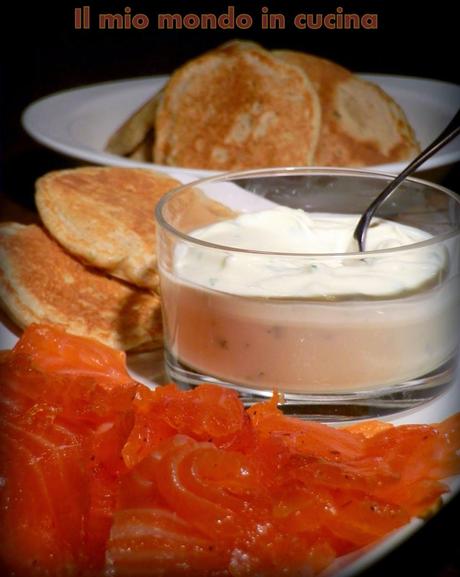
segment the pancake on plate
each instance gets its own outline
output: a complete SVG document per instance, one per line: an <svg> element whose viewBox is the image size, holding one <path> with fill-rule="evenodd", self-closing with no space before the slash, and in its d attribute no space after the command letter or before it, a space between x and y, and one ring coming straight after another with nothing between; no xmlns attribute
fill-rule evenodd
<svg viewBox="0 0 460 577"><path fill-rule="evenodd" d="M259 44L252 40L232 39L218 46L215 50L224 51L228 51L244 49L252 49L259 50L266 53L267 51Z"/></svg>
<svg viewBox="0 0 460 577"><path fill-rule="evenodd" d="M318 97L308 77L297 67L284 62L258 46L243 42L232 42L188 62L174 73L166 86L156 114L155 139L153 158L155 163L177 166L217 170L224 170L287 165L303 165L312 163L318 139L321 113Z"/></svg>
<svg viewBox="0 0 460 577"><path fill-rule="evenodd" d="M132 114L112 135L107 142L106 149L110 153L123 156L130 156L139 148L153 130L155 121L155 117L158 106L161 99L162 91L159 91ZM148 156L151 157L151 151Z"/></svg>
<svg viewBox="0 0 460 577"><path fill-rule="evenodd" d="M126 155L126 157L136 161L143 162L153 162L152 152L154 140L154 132L153 128L149 130L144 139L133 151Z"/></svg>
<svg viewBox="0 0 460 577"><path fill-rule="evenodd" d="M165 192L180 185L179 181L165 174L143 169L112 167L84 167L47 173L37 180L35 199L40 216L45 226L54 238L73 255L78 257L86 264L99 268L116 277L130 282L138 286L154 289L158 288L158 277L156 267L154 210L158 201Z"/></svg>
<svg viewBox="0 0 460 577"><path fill-rule="evenodd" d="M3 222L0 226L0 303L8 316L20 327L24 328L34 322L54 323L63 327L70 333L93 338L115 348L125 350L154 348L162 344L161 313L159 296L134 287L88 268L71 256L39 226Z"/></svg>
<svg viewBox="0 0 460 577"><path fill-rule="evenodd" d="M331 61L301 52L286 50L277 50L272 53L285 62L296 65L308 75L319 94L322 112L322 120L319 141L314 160L315 165L358 167L403 161L411 159L419 152L420 148L413 131L404 113L392 98L379 87L356 76L345 68Z"/></svg>

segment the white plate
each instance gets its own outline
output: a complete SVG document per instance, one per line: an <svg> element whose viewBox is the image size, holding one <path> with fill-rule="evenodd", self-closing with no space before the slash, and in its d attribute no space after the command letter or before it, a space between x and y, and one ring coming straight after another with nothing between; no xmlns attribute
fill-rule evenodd
<svg viewBox="0 0 460 577"><path fill-rule="evenodd" d="M103 83L61 92L43 98L29 105L23 113L22 122L27 132L39 142L59 152L74 158L96 164L145 167L168 171L172 167L135 161L108 153L104 150L107 140L126 118L155 93L167 82L168 76L151 77ZM435 80L398 76L363 74L359 76L379 85L398 102L403 109L415 131L422 148L438 135L453 116L460 105L460 86ZM460 161L460 136L422 166L423 172ZM405 163L392 163L369 168L396 173L404 169ZM201 176L214 173L210 171L191 169L180 169L190 174Z"/></svg>
<svg viewBox="0 0 460 577"><path fill-rule="evenodd" d="M404 542L426 523L420 519L413 519L409 524L395 531L377 544L360 551L339 558L325 571L319 577L352 577L372 566ZM439 422L454 413L460 411L460 401L458 392L460 382L457 382L447 393L420 409L410 411L390 421L397 425L414 423L425 424ZM163 361L161 350L153 353L142 353L128 358L128 368L132 377L150 387L154 387L156 378L162 376L162 365ZM0 320L0 349L12 348L21 333L8 323L8 326ZM460 476L446 480L451 490L444 498L444 504L460 491Z"/></svg>

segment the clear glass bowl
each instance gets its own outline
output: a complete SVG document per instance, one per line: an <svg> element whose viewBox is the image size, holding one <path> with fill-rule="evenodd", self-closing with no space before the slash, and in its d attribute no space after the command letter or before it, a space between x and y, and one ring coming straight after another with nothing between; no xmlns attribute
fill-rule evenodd
<svg viewBox="0 0 460 577"><path fill-rule="evenodd" d="M349 169L317 168L285 168L229 173L189 183L166 194L157 206L157 250L163 308L167 376L187 388L206 381L236 388L247 405L270 395L274 389L284 393L283 411L302 417L328 420L380 417L419 406L440 394L455 380L460 334L460 202L455 193L432 183L414 179L406 180L379 210L378 217L427 231L433 237L407 246L356 253L298 253L262 252L255 247L242 249L210 243L193 237L194 230L231 217L234 212L262 211L273 203L312 212L359 216L391 179L389 175ZM346 291L340 278L328 280L328 289L304 295L278 288L235 290L233 283L213 285L200 281L200 275L184 275L177 262L193 252L196 263L238 258L246 267L263 266L276 270L305 271L305 275L339 268L346 277ZM386 283L397 287L400 278L434 260L438 266L418 285L386 291ZM380 282L379 276L382 265L385 271ZM368 274L373 278L369 289Z"/></svg>

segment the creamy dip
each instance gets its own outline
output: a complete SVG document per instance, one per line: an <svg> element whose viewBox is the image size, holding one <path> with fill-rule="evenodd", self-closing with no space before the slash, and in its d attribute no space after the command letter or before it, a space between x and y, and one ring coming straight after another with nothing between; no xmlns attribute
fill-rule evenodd
<svg viewBox="0 0 460 577"><path fill-rule="evenodd" d="M450 359L457 345L459 299L458 280L446 274L448 256L441 242L409 246L431 239L430 235L422 230L378 219L369 230L367 248L367 254L347 254L358 215L308 214L301 210L280 207L255 213L248 213L195 230L191 234L205 244L178 241L166 270L160 265L166 348L170 356L183 366L199 373L253 389L277 389L294 393L347 392L399 384L429 373ZM402 246L391 253L377 251ZM241 251L220 248L216 245L237 248Z"/></svg>
<svg viewBox="0 0 460 577"><path fill-rule="evenodd" d="M174 272L180 278L201 286L233 294L277 297L328 297L355 294L386 296L414 290L432 280L444 267L444 252L437 247L430 246L406 251L402 250L388 254L371 255L366 258L343 256L351 246L353 231L359 219L358 215L308 214L304 210L278 207L260 212L242 214L233 219L216 223L192 232L194 238L225 247L266 252L295 253L295 257L211 249L198 245L180 245L177 249L174 262ZM432 238L428 232L391 221L376 219L369 229L366 244L367 251L378 251L419 243ZM299 256L303 254L316 255L320 253L337 253L335 257Z"/></svg>

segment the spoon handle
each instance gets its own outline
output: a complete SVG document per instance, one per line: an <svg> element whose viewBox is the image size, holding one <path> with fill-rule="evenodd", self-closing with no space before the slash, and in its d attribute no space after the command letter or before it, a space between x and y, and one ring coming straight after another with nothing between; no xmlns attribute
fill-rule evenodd
<svg viewBox="0 0 460 577"><path fill-rule="evenodd" d="M364 246L368 227L371 220L380 206L399 185L403 180L440 149L460 133L460 108L453 118L437 138L427 147L398 175L390 182L369 206L360 219L355 229L353 236L358 245L360 252L364 252Z"/></svg>

